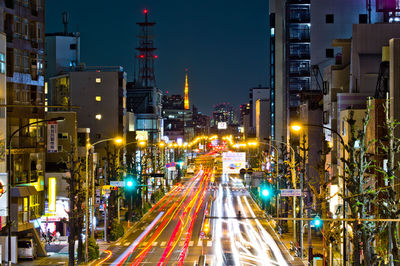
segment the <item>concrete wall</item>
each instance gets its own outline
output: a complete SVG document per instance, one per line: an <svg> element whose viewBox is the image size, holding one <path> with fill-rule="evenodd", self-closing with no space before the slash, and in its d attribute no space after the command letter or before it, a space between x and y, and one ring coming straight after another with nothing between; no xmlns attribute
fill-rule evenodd
<svg viewBox="0 0 400 266"><path fill-rule="evenodd" d="M390 38L400 37L400 24L361 24L359 25L353 25L352 47L351 54L351 67L350 92L357 92L366 93L371 96L374 96L382 53L382 46L388 46Z"/></svg>
<svg viewBox="0 0 400 266"><path fill-rule="evenodd" d="M51 77L57 75L69 68L78 65L80 61L80 37L68 36L46 36L46 44L45 48L46 58L46 77ZM76 49L71 49L71 44L76 45ZM70 64L75 61L75 65Z"/></svg>

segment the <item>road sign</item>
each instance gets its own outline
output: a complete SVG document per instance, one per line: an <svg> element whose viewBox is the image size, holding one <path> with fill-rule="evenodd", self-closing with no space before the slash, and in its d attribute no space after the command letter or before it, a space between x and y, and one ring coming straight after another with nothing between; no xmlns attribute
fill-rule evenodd
<svg viewBox="0 0 400 266"><path fill-rule="evenodd" d="M125 186L125 182L123 181L110 181L110 186L119 187L123 187Z"/></svg>
<svg viewBox="0 0 400 266"><path fill-rule="evenodd" d="M300 189L282 189L280 190L281 192L281 196L291 197L294 196L301 196L301 194L302 194Z"/></svg>
<svg viewBox="0 0 400 266"><path fill-rule="evenodd" d="M200 238L204 238L205 234L204 231L201 231L200 234Z"/></svg>

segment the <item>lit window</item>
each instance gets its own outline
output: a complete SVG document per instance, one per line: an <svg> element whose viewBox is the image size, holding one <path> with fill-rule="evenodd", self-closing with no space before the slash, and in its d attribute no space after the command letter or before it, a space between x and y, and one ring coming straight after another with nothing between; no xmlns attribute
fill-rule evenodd
<svg viewBox="0 0 400 266"><path fill-rule="evenodd" d="M100 114L96 114L95 118L98 120L101 120L102 119L102 115Z"/></svg>
<svg viewBox="0 0 400 266"><path fill-rule="evenodd" d="M101 83L101 78L96 78L96 83Z"/></svg>
<svg viewBox="0 0 400 266"><path fill-rule="evenodd" d="M4 74L6 69L5 56L5 54L4 53L0 53L0 73Z"/></svg>
<svg viewBox="0 0 400 266"><path fill-rule="evenodd" d="M101 102L102 101L102 97L100 96L96 96L95 98L97 102Z"/></svg>

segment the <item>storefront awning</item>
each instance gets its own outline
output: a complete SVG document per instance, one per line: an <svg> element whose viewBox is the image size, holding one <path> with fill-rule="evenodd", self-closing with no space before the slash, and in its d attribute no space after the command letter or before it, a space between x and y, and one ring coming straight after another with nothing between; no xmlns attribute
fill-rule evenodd
<svg viewBox="0 0 400 266"><path fill-rule="evenodd" d="M14 197L25 197L35 195L37 194L37 190L36 189L34 186L19 186L17 187L13 187L11 190L11 196Z"/></svg>

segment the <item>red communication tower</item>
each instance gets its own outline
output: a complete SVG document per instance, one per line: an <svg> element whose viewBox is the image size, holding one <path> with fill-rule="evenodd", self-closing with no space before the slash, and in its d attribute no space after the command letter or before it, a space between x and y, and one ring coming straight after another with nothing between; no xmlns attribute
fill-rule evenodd
<svg viewBox="0 0 400 266"><path fill-rule="evenodd" d="M154 87L156 86L154 70L154 61L157 57L157 55L154 55L154 52L157 48L154 47L154 41L153 28L156 23L148 21L148 11L146 8L143 12L145 16L145 21L136 23L140 28L140 34L136 37L138 37L138 47L135 49L139 52L136 56L138 63L138 68L139 68L136 86L139 87Z"/></svg>

